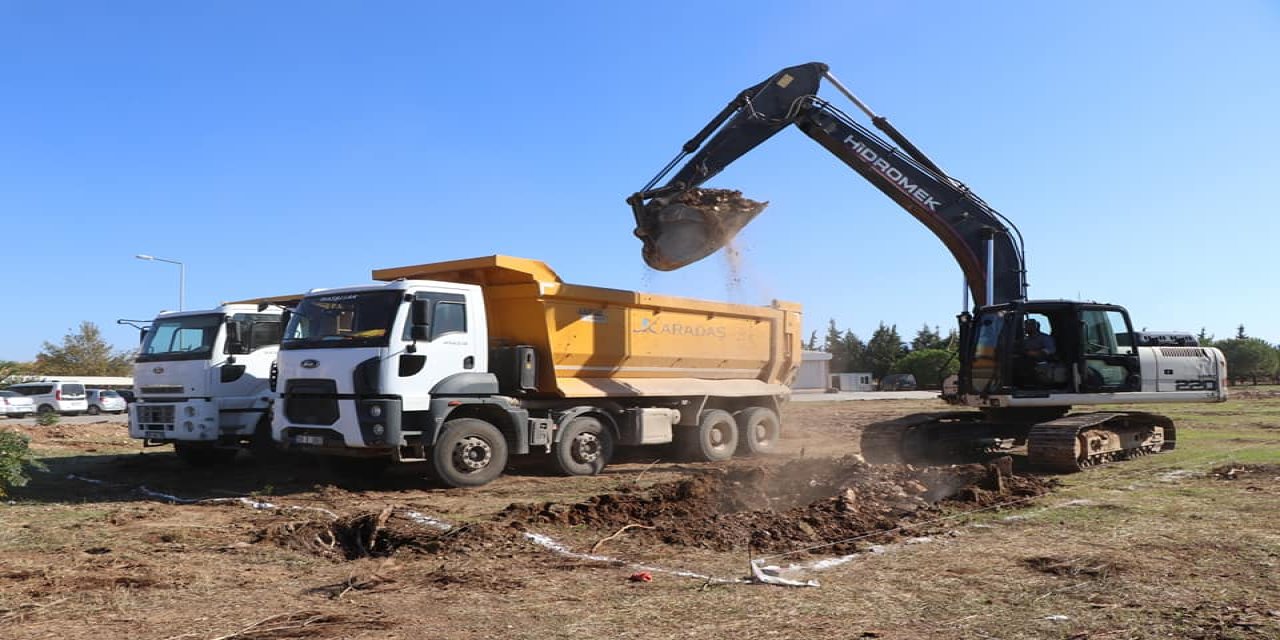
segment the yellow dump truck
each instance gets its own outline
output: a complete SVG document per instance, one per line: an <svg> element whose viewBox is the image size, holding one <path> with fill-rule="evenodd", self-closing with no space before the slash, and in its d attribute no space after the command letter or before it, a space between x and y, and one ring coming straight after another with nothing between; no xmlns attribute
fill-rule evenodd
<svg viewBox="0 0 1280 640"><path fill-rule="evenodd" d="M310 291L291 315L279 352L272 435L285 447L327 455L338 469L369 475L396 461L426 461L446 486L479 486L499 476L511 455L544 454L566 475L599 474L617 447L674 443L682 458L714 461L771 450L780 438L779 407L786 397L801 356L799 305L777 302L767 306L739 305L568 284L543 262L501 255L447 262L374 270L374 285Z"/></svg>

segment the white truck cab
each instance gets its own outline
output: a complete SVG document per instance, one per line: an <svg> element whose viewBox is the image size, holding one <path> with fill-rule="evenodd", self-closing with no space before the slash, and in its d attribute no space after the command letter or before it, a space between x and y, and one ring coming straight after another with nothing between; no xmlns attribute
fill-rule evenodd
<svg viewBox="0 0 1280 640"><path fill-rule="evenodd" d="M130 437L143 440L146 446L173 444L178 455L193 466L229 461L242 446L270 444L270 408L272 401L269 379L277 355L285 310L281 306L232 303L208 310L161 313L150 323L134 365L134 392L138 401L129 405Z"/></svg>

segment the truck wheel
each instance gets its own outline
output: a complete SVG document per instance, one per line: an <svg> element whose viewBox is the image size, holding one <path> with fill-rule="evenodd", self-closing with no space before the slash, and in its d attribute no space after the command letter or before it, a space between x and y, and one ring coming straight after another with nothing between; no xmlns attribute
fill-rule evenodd
<svg viewBox="0 0 1280 640"><path fill-rule="evenodd" d="M461 418L445 422L443 431L432 450L431 456L435 475L446 485L452 487L474 487L489 483L500 475L507 464L508 452L506 440L502 433L491 424L482 420L470 418Z"/></svg>
<svg viewBox="0 0 1280 640"><path fill-rule="evenodd" d="M780 437L780 419L773 410L762 407L751 407L741 412L737 417L737 421L739 428L739 435L738 454L743 455L759 455L772 453L776 450Z"/></svg>
<svg viewBox="0 0 1280 640"><path fill-rule="evenodd" d="M555 446L555 455L558 469L565 474L572 476L585 476L599 474L611 460L614 446L612 432L602 424L599 419L588 416L581 416L569 421Z"/></svg>
<svg viewBox="0 0 1280 640"><path fill-rule="evenodd" d="M732 415L723 410L711 409L703 412L697 428L682 428L676 438L677 449L683 459L694 461L709 461L714 462L728 460L733 456L738 444L738 427Z"/></svg>
<svg viewBox="0 0 1280 640"><path fill-rule="evenodd" d="M174 446L175 452L182 461L190 466L202 468L230 464L237 454L237 450L218 448L208 444L200 443L176 442Z"/></svg>

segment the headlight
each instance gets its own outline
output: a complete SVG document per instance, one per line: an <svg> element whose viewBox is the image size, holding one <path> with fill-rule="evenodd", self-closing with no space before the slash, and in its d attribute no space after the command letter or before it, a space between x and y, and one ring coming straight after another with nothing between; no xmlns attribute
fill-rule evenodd
<svg viewBox="0 0 1280 640"><path fill-rule="evenodd" d="M370 416L375 417L380 417L382 414L382 407L379 405L372 405L369 410Z"/></svg>
<svg viewBox="0 0 1280 640"><path fill-rule="evenodd" d="M194 406L189 405L184 408L184 412L187 417L194 417L196 414L196 410Z"/></svg>
<svg viewBox="0 0 1280 640"><path fill-rule="evenodd" d="M385 432L385 427L381 424L375 424L372 428L373 434L377 436L382 436Z"/></svg>

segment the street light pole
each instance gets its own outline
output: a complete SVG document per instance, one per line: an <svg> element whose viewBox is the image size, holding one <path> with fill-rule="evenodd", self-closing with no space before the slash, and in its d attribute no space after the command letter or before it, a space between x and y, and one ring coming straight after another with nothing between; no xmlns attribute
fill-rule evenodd
<svg viewBox="0 0 1280 640"><path fill-rule="evenodd" d="M152 256L144 254L138 254L134 258L150 261L159 261L178 265L180 269L179 310L181 312L184 308L185 274L185 264L180 261Z"/></svg>

